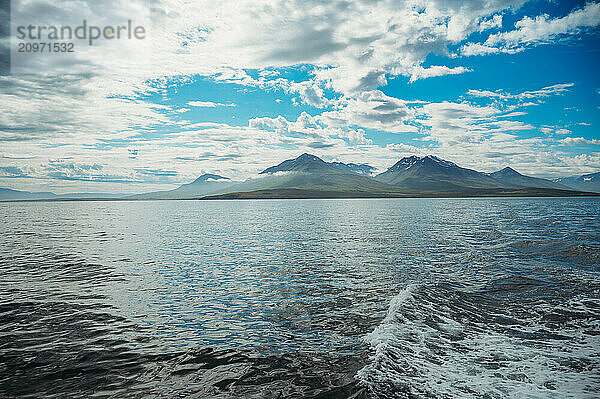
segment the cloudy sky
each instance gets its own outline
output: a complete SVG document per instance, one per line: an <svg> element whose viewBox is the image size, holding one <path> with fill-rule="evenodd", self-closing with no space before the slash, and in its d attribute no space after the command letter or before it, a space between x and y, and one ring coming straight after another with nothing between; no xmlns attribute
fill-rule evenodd
<svg viewBox="0 0 600 399"><path fill-rule="evenodd" d="M0 79L0 187L59 192L138 192L175 187L207 172L239 179L249 178L265 168L308 151L327 160L367 163L384 170L403 156L433 154L470 168L489 172L509 165L524 173L542 177L557 177L600 171L600 3L580 1L442 0L334 0L236 1L161 0L13 0L13 20L41 25L68 25L86 20L99 26L132 22L144 26L148 36L143 40L101 40L91 46L77 42L74 54L33 59Z"/></svg>

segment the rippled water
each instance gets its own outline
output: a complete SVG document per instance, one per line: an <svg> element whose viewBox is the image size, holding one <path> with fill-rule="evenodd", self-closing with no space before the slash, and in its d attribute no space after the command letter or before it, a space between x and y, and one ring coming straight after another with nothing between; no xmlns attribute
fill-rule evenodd
<svg viewBox="0 0 600 399"><path fill-rule="evenodd" d="M278 398L297 397L346 398L595 398L600 388L600 199L440 199L200 201L0 203L0 397L153 397Z"/></svg>

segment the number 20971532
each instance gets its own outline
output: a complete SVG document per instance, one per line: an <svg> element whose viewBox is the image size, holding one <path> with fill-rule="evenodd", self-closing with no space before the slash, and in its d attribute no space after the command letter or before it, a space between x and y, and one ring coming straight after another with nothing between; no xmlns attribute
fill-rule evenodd
<svg viewBox="0 0 600 399"><path fill-rule="evenodd" d="M40 53L45 52L52 53L52 52L56 53L60 52L63 53L70 52L74 52L74 43L68 42L54 43L50 43L42 42L38 43L34 42L35 43L18 43L18 52L29 52Z"/></svg>

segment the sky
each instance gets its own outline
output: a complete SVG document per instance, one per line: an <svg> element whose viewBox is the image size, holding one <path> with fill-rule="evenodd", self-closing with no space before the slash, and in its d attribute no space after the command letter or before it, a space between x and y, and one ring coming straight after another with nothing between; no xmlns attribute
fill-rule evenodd
<svg viewBox="0 0 600 399"><path fill-rule="evenodd" d="M239 180L250 178L265 168L307 152L329 161L368 163L383 171L405 156L433 154L467 168L490 172L509 166L527 175L550 178L600 172L600 3L591 1L427 0L398 1L380 0L193 1L189 0L12 0L13 22L53 25L80 24L82 20L102 26L133 21L148 33L143 40L99 40L92 45L76 42L74 54L32 56L0 79L0 187L32 191L133 193L177 187L209 172Z"/></svg>

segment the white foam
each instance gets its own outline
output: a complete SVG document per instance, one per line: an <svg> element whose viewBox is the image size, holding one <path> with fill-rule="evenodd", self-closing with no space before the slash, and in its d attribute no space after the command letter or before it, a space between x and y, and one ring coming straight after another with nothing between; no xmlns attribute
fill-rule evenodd
<svg viewBox="0 0 600 399"><path fill-rule="evenodd" d="M568 312L592 312L583 301L575 300L557 307L542 304L534 308L528 317L502 325L492 322L494 315L476 315L476 303L466 303L464 307L455 307L455 298L431 302L435 292L431 287L409 286L392 299L388 313L380 325L365 338L372 348L370 363L357 373L357 377L361 385L367 387L373 396L384 398L390 397L481 398L596 398L600 383L600 337L588 331L599 331L598 318L577 317L577 325L567 324L552 333L557 335L549 339L547 328L542 321L543 316Z"/></svg>

